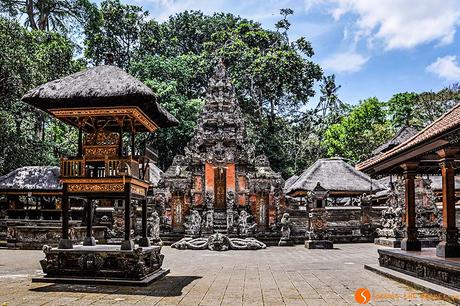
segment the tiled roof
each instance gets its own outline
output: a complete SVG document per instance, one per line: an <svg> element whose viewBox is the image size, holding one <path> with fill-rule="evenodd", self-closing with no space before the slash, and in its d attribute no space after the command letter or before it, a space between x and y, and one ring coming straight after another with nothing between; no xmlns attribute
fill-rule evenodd
<svg viewBox="0 0 460 306"><path fill-rule="evenodd" d="M421 131L415 135L394 148L382 154L373 157L355 166L357 170L363 171L378 163L393 157L403 152L411 149L422 143L439 137L455 128L460 127L460 104L458 104L451 109Z"/></svg>

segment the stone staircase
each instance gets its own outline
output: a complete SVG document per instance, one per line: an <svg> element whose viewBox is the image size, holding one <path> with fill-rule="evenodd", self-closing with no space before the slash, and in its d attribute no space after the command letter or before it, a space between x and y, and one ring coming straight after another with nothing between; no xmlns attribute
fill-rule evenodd
<svg viewBox="0 0 460 306"><path fill-rule="evenodd" d="M227 232L227 217L226 210L224 209L216 209L214 210L213 223L213 227L214 233L219 233L226 234Z"/></svg>

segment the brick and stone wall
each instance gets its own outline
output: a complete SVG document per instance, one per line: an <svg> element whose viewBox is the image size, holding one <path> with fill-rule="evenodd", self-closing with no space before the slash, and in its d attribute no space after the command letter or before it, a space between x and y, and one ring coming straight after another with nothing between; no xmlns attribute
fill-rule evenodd
<svg viewBox="0 0 460 306"><path fill-rule="evenodd" d="M337 243L358 242L373 242L375 237L375 231L380 225L381 212L385 207L380 206L376 207L356 206L345 206L341 207L326 207L326 217L328 230L332 241ZM308 217L304 207L298 207L288 209L292 224L292 235L295 241L300 244L305 239L308 222Z"/></svg>

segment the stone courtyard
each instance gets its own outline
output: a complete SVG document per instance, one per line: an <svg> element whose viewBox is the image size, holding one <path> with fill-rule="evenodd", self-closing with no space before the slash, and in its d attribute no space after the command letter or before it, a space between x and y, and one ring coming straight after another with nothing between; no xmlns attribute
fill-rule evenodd
<svg viewBox="0 0 460 306"><path fill-rule="evenodd" d="M8 250L0 249L0 305L105 305L109 304L124 305L138 304L143 305L334 305L357 304L354 296L356 289L364 287L372 293L369 305L450 305L444 301L431 299L435 297L422 292L364 269L363 264L374 264L378 262L377 246L373 244L335 244L333 250L307 250L301 245L290 247L272 247L256 251L233 251L221 252L172 249L168 246L164 247L165 261L163 266L171 269L171 274L147 287L98 286L31 283L31 277L41 275L39 260L43 258L42 251Z"/></svg>

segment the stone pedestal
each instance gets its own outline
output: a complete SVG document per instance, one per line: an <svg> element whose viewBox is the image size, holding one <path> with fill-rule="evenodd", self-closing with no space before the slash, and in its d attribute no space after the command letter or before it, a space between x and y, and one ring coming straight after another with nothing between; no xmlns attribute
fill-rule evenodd
<svg viewBox="0 0 460 306"><path fill-rule="evenodd" d="M385 246L393 248L400 248L402 239L398 238L394 238L378 237L380 238L375 238L374 243L374 244L378 245Z"/></svg>
<svg viewBox="0 0 460 306"><path fill-rule="evenodd" d="M437 245L436 250L436 256L441 257L450 257L448 258L456 257L460 257L460 245L457 243L450 244L445 241L442 241Z"/></svg>
<svg viewBox="0 0 460 306"><path fill-rule="evenodd" d="M140 238L139 241L139 246L144 247L152 246L151 245L149 238Z"/></svg>
<svg viewBox="0 0 460 306"><path fill-rule="evenodd" d="M278 246L292 246L294 245L294 241L291 239L285 239L281 238L278 244Z"/></svg>
<svg viewBox="0 0 460 306"><path fill-rule="evenodd" d="M73 283L98 284L133 285L145 285L169 272L161 268L164 256L160 252L161 246L139 247L129 250L120 250L120 246L110 245L84 246L80 245L74 245L72 249L59 249L46 246L43 248L46 258L40 261L43 271L46 275L40 278L35 278L31 281L38 282Z"/></svg>
<svg viewBox="0 0 460 306"><path fill-rule="evenodd" d="M96 245L96 241L94 237L85 237L84 242L83 240L83 245L86 246L94 246Z"/></svg>
<svg viewBox="0 0 460 306"><path fill-rule="evenodd" d="M410 240L406 238L404 238L401 242L401 250L410 251L420 251L421 249L421 242L418 240Z"/></svg>
<svg viewBox="0 0 460 306"><path fill-rule="evenodd" d="M333 242L329 240L306 240L305 243L305 248L312 249L333 249Z"/></svg>
<svg viewBox="0 0 460 306"><path fill-rule="evenodd" d="M121 244L121 250L133 250L134 248L134 241L132 240L123 240Z"/></svg>

